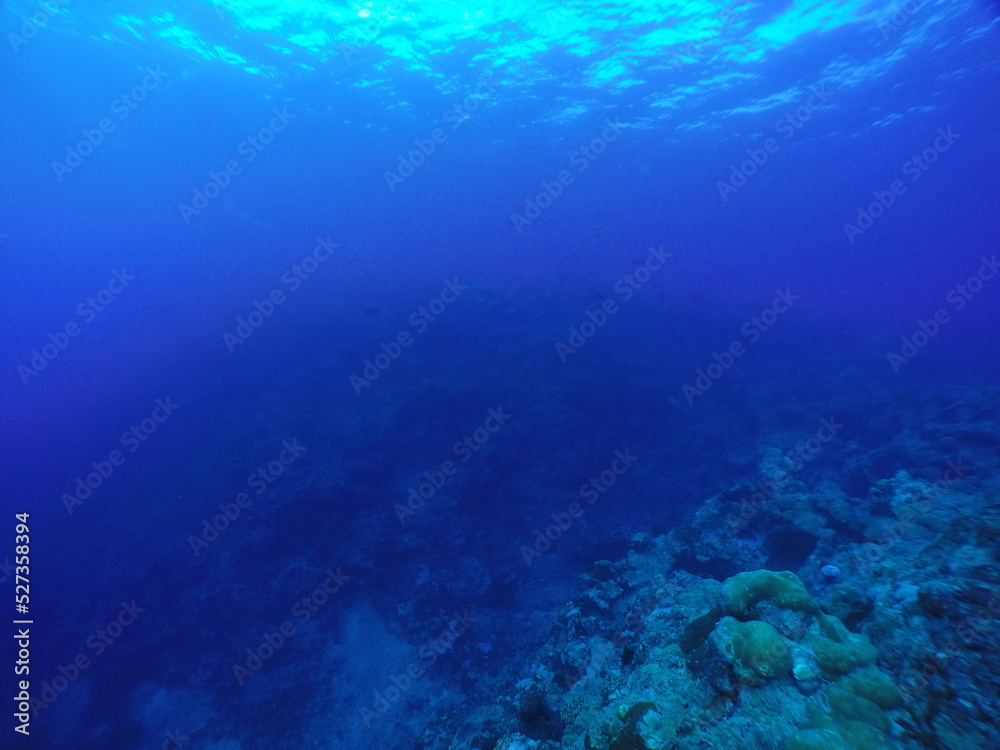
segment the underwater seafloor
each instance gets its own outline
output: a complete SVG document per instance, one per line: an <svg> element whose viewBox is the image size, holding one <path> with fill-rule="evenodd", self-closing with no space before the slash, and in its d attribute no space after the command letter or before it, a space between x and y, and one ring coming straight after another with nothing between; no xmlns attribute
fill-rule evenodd
<svg viewBox="0 0 1000 750"><path fill-rule="evenodd" d="M1000 748L1000 663L996 646L1000 623L1000 391L960 333L914 360L903 374L872 374L898 340L892 333L866 338L810 323L765 342L692 406L679 390L704 342L700 333L669 341L670 355L650 364L650 332L638 327L591 341L576 367L519 355L552 347L526 302L519 311L480 295L481 313L444 322L424 342L426 359L405 359L367 395L368 408L349 419L352 392L319 406L331 366L322 356L296 369L297 340L288 341L287 357L251 354L230 377L173 395L190 416L205 408L206 420L170 424L176 455L135 479L134 498L152 484L165 502L130 516L127 506L95 516L86 504L72 515L80 539L101 534L117 540L103 552L81 540L81 567L63 572L72 591L62 605L82 614L61 624L66 641L103 623L123 596L148 610L103 660L43 711L45 747L102 748L159 745L168 726L188 747L212 750L367 747L425 750L783 748ZM305 450L275 483L204 547L191 541L260 457L279 452L287 441ZM451 456L461 469L415 509L403 510L409 488ZM491 420L467 464L450 451L454 439ZM491 329L492 355L453 344Z"/></svg>
<svg viewBox="0 0 1000 750"><path fill-rule="evenodd" d="M821 420L817 432L788 448L766 447L756 474L706 501L689 524L657 536L638 532L623 557L599 561L579 581L577 594L560 609L546 643L510 689L465 717L458 732L450 715L413 744L420 749L540 750L562 748L613 750L724 748L807 750L863 750L885 748L967 748L1000 746L995 710L1000 693L996 639L1000 609L1000 483L997 479L997 407L1000 390L945 388L925 404L914 428L894 414L885 419L886 445L874 451L844 446L842 471L853 483L904 456L941 479L921 481L903 469L876 481L858 498L833 479L809 487L796 477L845 426L833 418ZM548 540L537 537L520 551L530 564L572 529L573 504L551 516ZM391 710L391 692L380 705L377 697L372 710Z"/></svg>
<svg viewBox="0 0 1000 750"><path fill-rule="evenodd" d="M937 482L918 480L904 470L874 484L864 498L851 497L833 481L810 488L794 478L795 458L774 448L761 463L757 476L708 500L691 523L661 536L637 534L623 559L598 561L580 580L578 594L562 608L548 640L510 694L477 711L464 738L454 734L446 721L440 734L429 731L416 748L646 750L724 748L807 750L876 750L892 748L980 748L1000 746L996 709L1000 688L996 639L1000 609L1000 485L995 474L967 482L972 467L956 458ZM994 445L995 403L956 399L923 428L924 437L957 447Z"/></svg>

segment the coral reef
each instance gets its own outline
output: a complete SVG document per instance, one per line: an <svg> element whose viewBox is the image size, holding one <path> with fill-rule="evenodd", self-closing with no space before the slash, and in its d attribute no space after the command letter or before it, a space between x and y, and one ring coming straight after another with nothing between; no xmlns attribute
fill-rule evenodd
<svg viewBox="0 0 1000 750"><path fill-rule="evenodd" d="M758 484L742 483L707 501L689 524L661 536L637 535L623 560L599 562L592 574L581 577L579 594L563 607L532 668L498 704L476 737L437 741L430 727L422 747L603 750L698 750L710 746L752 750L871 750L1000 746L997 705L1000 688L1000 660L994 643L1000 632L1000 503L995 485L965 494L957 481L926 482L901 471L873 486L864 498L850 497L828 482L811 492L796 481L761 492ZM773 473L774 456L765 455L760 477ZM530 696L531 716L525 717L526 696Z"/></svg>

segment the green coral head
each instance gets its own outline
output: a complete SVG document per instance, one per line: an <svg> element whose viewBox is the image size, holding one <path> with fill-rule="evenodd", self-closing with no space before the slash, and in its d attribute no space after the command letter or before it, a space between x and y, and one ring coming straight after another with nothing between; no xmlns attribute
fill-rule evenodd
<svg viewBox="0 0 1000 750"><path fill-rule="evenodd" d="M719 632L721 650L733 666L735 674L743 681L751 685L759 685L767 680L785 675L792 669L792 658L790 649L784 638L770 624L760 621L741 622L728 616L720 623Z"/></svg>
<svg viewBox="0 0 1000 750"><path fill-rule="evenodd" d="M726 613L738 619L745 619L749 610L760 601L771 599L779 606L785 609L814 613L821 612L819 605L807 591L799 578L790 571L775 572L766 570L760 570L740 573L726 580L722 588L722 607Z"/></svg>

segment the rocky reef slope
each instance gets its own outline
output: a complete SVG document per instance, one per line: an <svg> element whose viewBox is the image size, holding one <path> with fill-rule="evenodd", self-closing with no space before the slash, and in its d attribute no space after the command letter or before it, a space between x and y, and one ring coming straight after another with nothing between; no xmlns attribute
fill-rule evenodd
<svg viewBox="0 0 1000 750"><path fill-rule="evenodd" d="M473 709L456 735L447 718L429 728L415 747L493 750L689 750L715 748L818 750L1000 747L1000 653L1000 483L980 474L968 482L969 467L952 460L933 485L901 471L871 487L864 498L852 497L830 481L811 491L795 478L795 457L771 451L762 459L755 481L738 484L707 501L689 524L658 537L637 534L625 559L599 562L581 579L578 595L561 609L547 643L537 654L533 667L493 703Z"/></svg>

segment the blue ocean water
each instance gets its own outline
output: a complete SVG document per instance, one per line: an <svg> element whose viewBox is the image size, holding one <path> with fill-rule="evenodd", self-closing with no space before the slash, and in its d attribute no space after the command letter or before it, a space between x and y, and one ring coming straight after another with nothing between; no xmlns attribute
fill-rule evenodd
<svg viewBox="0 0 1000 750"><path fill-rule="evenodd" d="M622 736L585 712L614 711L630 680L677 646L693 591L755 568L796 572L824 608L879 649L878 667L904 691L875 744L797 744L793 747L997 747L1000 548L999 280L1000 55L997 5L984 0L888 2L503 2L228 0L156 4L83 0L10 0L0 3L0 232L3 491L0 544L5 705L2 748L467 748L782 747L788 732L833 732L753 708L771 739L711 740L678 731L657 742L621 707ZM677 605L659 605L664 631L622 624L648 585L677 593ZM563 673L585 671L576 648L621 650L613 668L564 688ZM926 524L898 509L922 481L943 488ZM729 691L751 707L757 689L808 695L790 676ZM942 652L953 656L932 685L913 681ZM667 708L669 691L644 684L629 694ZM867 544L878 550L878 569L847 566ZM844 608L846 591L862 592L869 607ZM581 600L581 585L617 587ZM895 518L903 530L888 544L884 524ZM628 631L624 652L609 633Z"/></svg>

